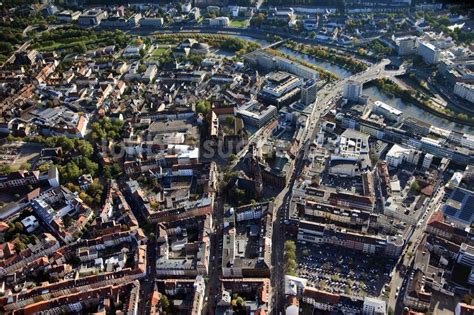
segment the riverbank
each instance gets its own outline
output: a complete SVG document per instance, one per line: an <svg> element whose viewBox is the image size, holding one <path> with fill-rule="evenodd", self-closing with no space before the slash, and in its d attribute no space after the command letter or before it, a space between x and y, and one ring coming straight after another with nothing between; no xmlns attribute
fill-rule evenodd
<svg viewBox="0 0 474 315"><path fill-rule="evenodd" d="M314 65L310 63L284 53L278 50L266 48L265 51L275 56L278 56L287 59L305 66L319 72L321 80L322 79L324 79L328 81L335 81L339 79L339 77L333 73L326 70L320 67Z"/></svg>
<svg viewBox="0 0 474 315"><path fill-rule="evenodd" d="M297 58L301 60L312 64L334 74L341 79L344 79L353 75L353 73L332 63L320 58L315 58L311 56L305 55L285 47L278 47L277 50L287 55Z"/></svg>
<svg viewBox="0 0 474 315"><path fill-rule="evenodd" d="M260 48L259 44L255 42L242 39L232 35L214 34L186 33L173 34L165 33L158 34L154 34L153 38L161 44L177 44L186 39L193 39L204 42L208 44L212 47L235 52L236 56L240 56Z"/></svg>
<svg viewBox="0 0 474 315"><path fill-rule="evenodd" d="M403 112L403 117L412 117L425 122L436 127L448 130L454 130L465 133L474 134L474 127L448 119L442 115L434 113L423 107L413 103L404 101L399 97L389 94L381 90L372 82L364 84L363 93L374 100L379 100Z"/></svg>
<svg viewBox="0 0 474 315"><path fill-rule="evenodd" d="M474 121L467 116L466 114L462 113L457 114L449 109L441 108L435 105L431 105L430 100L421 99L415 96L415 91L401 88L395 83L388 79L375 79L367 84L373 84L382 91L390 96L399 97L402 101L413 104L424 109L432 114L459 124L474 127Z"/></svg>
<svg viewBox="0 0 474 315"><path fill-rule="evenodd" d="M301 54L310 56L318 60L322 60L326 62L329 62L337 66L349 71L355 74L364 71L368 68L367 64L358 60L351 56L347 55L343 55L339 54L336 50L317 45L319 46L299 44L295 42L290 40L284 44L284 47L292 50Z"/></svg>

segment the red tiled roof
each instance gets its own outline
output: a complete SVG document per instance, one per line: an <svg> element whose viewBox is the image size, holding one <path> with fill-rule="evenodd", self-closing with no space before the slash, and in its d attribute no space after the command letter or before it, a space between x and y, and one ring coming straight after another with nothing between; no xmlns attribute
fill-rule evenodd
<svg viewBox="0 0 474 315"><path fill-rule="evenodd" d="M230 107L227 107L213 108L213 112L214 111L216 115L233 115L235 110L234 107L228 106Z"/></svg>
<svg viewBox="0 0 474 315"><path fill-rule="evenodd" d="M41 189L39 188L37 188L28 193L26 197L27 201L30 201L35 198L39 196Z"/></svg>
<svg viewBox="0 0 474 315"><path fill-rule="evenodd" d="M451 233L453 232L453 227L450 225L444 222L444 218L443 214L439 211L436 211L431 217L428 223L428 225L434 228L438 229Z"/></svg>
<svg viewBox="0 0 474 315"><path fill-rule="evenodd" d="M80 132L81 130L82 132L83 127L86 122L85 118L84 116L80 116L79 120L76 127L76 130Z"/></svg>
<svg viewBox="0 0 474 315"><path fill-rule="evenodd" d="M335 305L335 304L339 303L340 296L336 294L334 294L324 291L313 288L305 288L303 292L303 296L306 297L311 298L320 303L329 304Z"/></svg>
<svg viewBox="0 0 474 315"><path fill-rule="evenodd" d="M4 232L9 229L9 225L5 222L4 221L0 221L0 232Z"/></svg>
<svg viewBox="0 0 474 315"><path fill-rule="evenodd" d="M421 193L429 197L433 195L434 190L434 186L430 184L426 186L421 189Z"/></svg>

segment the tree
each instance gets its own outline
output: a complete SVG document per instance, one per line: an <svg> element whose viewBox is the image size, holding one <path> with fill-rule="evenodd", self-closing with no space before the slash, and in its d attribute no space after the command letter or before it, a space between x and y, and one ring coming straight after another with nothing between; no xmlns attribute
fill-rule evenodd
<svg viewBox="0 0 474 315"><path fill-rule="evenodd" d="M309 38L315 39L317 34L315 33L317 32L312 31L309 36L311 37Z"/></svg>
<svg viewBox="0 0 474 315"><path fill-rule="evenodd" d="M103 192L103 187L98 181L94 181L89 187L88 189L88 193L91 195L95 195Z"/></svg>
<svg viewBox="0 0 474 315"><path fill-rule="evenodd" d="M91 156L93 152L93 148L91 144L87 141L80 139L75 139L75 146L84 157L89 157Z"/></svg>
<svg viewBox="0 0 474 315"><path fill-rule="evenodd" d="M26 245L21 241L17 241L14 246L15 250L18 252L24 251L26 249Z"/></svg>
<svg viewBox="0 0 474 315"><path fill-rule="evenodd" d="M0 173L7 174L11 173L15 170L14 169L11 165L4 165L0 166Z"/></svg>
<svg viewBox="0 0 474 315"><path fill-rule="evenodd" d="M288 240L286 242L285 240L284 246L284 250L287 251L296 251L296 246L294 242L295 241Z"/></svg>
<svg viewBox="0 0 474 315"><path fill-rule="evenodd" d="M238 296L240 297L237 297L236 301L236 305L239 309L240 308L244 305L244 301L242 297Z"/></svg>
<svg viewBox="0 0 474 315"><path fill-rule="evenodd" d="M201 100L197 102L195 108L196 108L196 112L200 113L206 116L210 110L211 108L211 104L209 101L205 100Z"/></svg>
<svg viewBox="0 0 474 315"><path fill-rule="evenodd" d="M287 240L284 244L284 254L285 266L286 274L291 275L296 275L297 262L296 261L296 246L294 242L295 241Z"/></svg>
<svg viewBox="0 0 474 315"><path fill-rule="evenodd" d="M75 192L79 193L81 191L80 187L70 182L65 185L66 188L73 192Z"/></svg>
<svg viewBox="0 0 474 315"><path fill-rule="evenodd" d="M262 13L258 13L257 15L253 17L250 21L250 24L253 26L258 26L258 27L262 25L265 21L265 15Z"/></svg>
<svg viewBox="0 0 474 315"><path fill-rule="evenodd" d="M62 218L64 226L66 227L64 228L68 228L72 223L72 219L71 216L67 215Z"/></svg>
<svg viewBox="0 0 474 315"><path fill-rule="evenodd" d="M413 193L419 193L421 189L419 182L416 180L411 184L410 189Z"/></svg>
<svg viewBox="0 0 474 315"><path fill-rule="evenodd" d="M88 173L94 176L97 174L98 168L98 164L92 161L88 158L87 157L83 157L80 162L81 167L85 173Z"/></svg>
<svg viewBox="0 0 474 315"><path fill-rule="evenodd" d="M74 49L75 52L82 54L87 52L87 48L84 42L80 42L77 44L76 45Z"/></svg>
<svg viewBox="0 0 474 315"><path fill-rule="evenodd" d="M116 162L114 165L108 166L105 167L104 172L106 178L114 178L120 175L122 171L121 167Z"/></svg>
<svg viewBox="0 0 474 315"><path fill-rule="evenodd" d="M468 120L469 118L467 114L465 113L459 113L457 114L457 118L458 118L462 120Z"/></svg>
<svg viewBox="0 0 474 315"><path fill-rule="evenodd" d="M0 42L0 53L6 55L8 55L12 53L13 51L13 47L11 43L5 42Z"/></svg>
<svg viewBox="0 0 474 315"><path fill-rule="evenodd" d="M41 172L45 172L48 171L51 165L52 164L46 163L44 163L37 167L37 170Z"/></svg>
<svg viewBox="0 0 474 315"><path fill-rule="evenodd" d="M31 168L31 164L26 162L24 163L23 163L20 165L20 169L25 170L30 170Z"/></svg>
<svg viewBox="0 0 474 315"><path fill-rule="evenodd" d="M235 119L233 116L227 116L226 119L226 124L230 125L234 125Z"/></svg>
<svg viewBox="0 0 474 315"><path fill-rule="evenodd" d="M138 67L138 73L143 73L145 72L147 68L145 64L140 64Z"/></svg>
<svg viewBox="0 0 474 315"><path fill-rule="evenodd" d="M234 191L234 200L240 205L245 203L246 198L246 193L243 189L237 188L235 188Z"/></svg>
<svg viewBox="0 0 474 315"><path fill-rule="evenodd" d="M74 143L74 141L64 136L59 136L58 139L57 144L61 146L64 150L69 151L73 150L75 146Z"/></svg>
<svg viewBox="0 0 474 315"><path fill-rule="evenodd" d="M22 232L24 227L22 223L20 222L15 222L15 229L18 233Z"/></svg>
<svg viewBox="0 0 474 315"><path fill-rule="evenodd" d="M165 310L169 308L170 304L170 303L166 295L163 294L160 299L160 304L163 310Z"/></svg>
<svg viewBox="0 0 474 315"><path fill-rule="evenodd" d="M79 198L84 201L87 205L92 206L94 203L94 199L86 193L82 192L79 194Z"/></svg>
<svg viewBox="0 0 474 315"><path fill-rule="evenodd" d="M445 26L449 26L450 25L450 21L448 17L446 16L441 17L438 21L438 23Z"/></svg>
<svg viewBox="0 0 474 315"><path fill-rule="evenodd" d="M91 196L89 197L93 199L88 201L92 203L92 204L99 205L101 202L102 197L104 189L103 185L101 184L96 180L90 185L87 191L88 196Z"/></svg>
<svg viewBox="0 0 474 315"><path fill-rule="evenodd" d="M48 26L46 22L43 22L39 24L38 28L40 31L44 31L48 29Z"/></svg>
<svg viewBox="0 0 474 315"><path fill-rule="evenodd" d="M67 182L77 180L77 178L81 175L81 171L79 167L74 161L70 161L60 169L60 173L63 179Z"/></svg>

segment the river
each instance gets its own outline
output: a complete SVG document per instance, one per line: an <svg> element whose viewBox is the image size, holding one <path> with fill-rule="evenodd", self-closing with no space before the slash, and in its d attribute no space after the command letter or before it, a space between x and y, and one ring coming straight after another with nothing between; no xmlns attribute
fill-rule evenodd
<svg viewBox="0 0 474 315"><path fill-rule="evenodd" d="M331 63L322 61L309 56L308 55L299 53L285 47L280 47L276 49L286 54L300 59L319 67L323 69L333 73L342 79L346 78L352 75L351 72Z"/></svg>
<svg viewBox="0 0 474 315"><path fill-rule="evenodd" d="M404 116L406 117L410 116L420 120L428 123L436 127L442 128L448 130L454 130L465 133L470 134L474 134L474 128L468 126L464 126L432 114L419 107L410 104L410 105L405 104L401 99L397 98L393 98L380 91L377 87L371 86L363 89L363 93L374 99L382 101L387 104L402 111Z"/></svg>
<svg viewBox="0 0 474 315"><path fill-rule="evenodd" d="M434 126L448 130L454 130L469 134L474 134L474 128L468 126L464 126L432 114L417 106L405 104L400 98L393 98L380 91L375 86L371 86L363 89L365 94L374 99L380 100L404 112L404 116L411 116L428 123ZM341 79L346 78L353 74L351 72L328 62L324 62L304 54L299 53L284 47L280 47L276 49L288 55L304 60L309 63L313 64L333 73L340 77ZM256 42L262 46L265 46L269 44L267 41L246 36L235 36L247 40Z"/></svg>
<svg viewBox="0 0 474 315"><path fill-rule="evenodd" d="M352 73L338 66L331 63L322 61L309 56L304 54L299 53L285 47L279 47L275 49L287 55L292 56L319 67L336 75L341 79L346 78L352 75ZM268 41L260 39L253 38L248 36L238 35L240 36L234 36L242 39L255 42L262 46L266 46L270 44Z"/></svg>

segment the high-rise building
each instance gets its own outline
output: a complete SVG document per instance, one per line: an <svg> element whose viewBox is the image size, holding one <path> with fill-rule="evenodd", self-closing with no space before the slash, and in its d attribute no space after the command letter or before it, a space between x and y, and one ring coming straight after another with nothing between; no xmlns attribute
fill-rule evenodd
<svg viewBox="0 0 474 315"><path fill-rule="evenodd" d="M422 166L425 169L429 169L430 165L431 166L434 156L432 154L428 153L426 153L424 158Z"/></svg>
<svg viewBox="0 0 474 315"><path fill-rule="evenodd" d="M471 267L473 267L474 265L474 247L469 245L465 243L463 243L460 248L458 253L457 262L464 265Z"/></svg>
<svg viewBox="0 0 474 315"><path fill-rule="evenodd" d="M417 51L418 44L416 36L407 36L398 39L398 54L401 56L413 54L415 54Z"/></svg>
<svg viewBox="0 0 474 315"><path fill-rule="evenodd" d="M344 88L343 95L343 97L351 101L353 101L357 102L361 96L362 94L362 83L353 80L349 80L346 84Z"/></svg>
<svg viewBox="0 0 474 315"><path fill-rule="evenodd" d="M474 84L463 83L458 81L455 85L454 90L454 94L455 94L469 102L474 103Z"/></svg>
<svg viewBox="0 0 474 315"><path fill-rule="evenodd" d="M301 102L305 105L309 105L315 102L316 101L317 85L315 80L309 80L305 82L301 88Z"/></svg>
<svg viewBox="0 0 474 315"><path fill-rule="evenodd" d="M420 42L419 46L418 47L418 53L423 59L427 64L434 64L438 63L440 58L441 50L436 47L432 44L427 42Z"/></svg>
<svg viewBox="0 0 474 315"><path fill-rule="evenodd" d="M381 115L387 119L390 120L399 122L401 120L402 116L403 113L399 110L387 104L380 101L375 101L373 105L373 112L376 114Z"/></svg>

